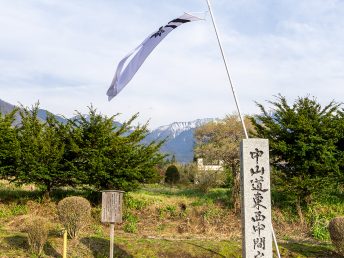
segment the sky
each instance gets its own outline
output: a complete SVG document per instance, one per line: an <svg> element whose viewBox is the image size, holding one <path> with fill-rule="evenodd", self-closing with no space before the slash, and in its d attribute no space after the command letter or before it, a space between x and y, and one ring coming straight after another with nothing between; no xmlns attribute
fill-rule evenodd
<svg viewBox="0 0 344 258"><path fill-rule="evenodd" d="M190 121L201 118L220 118L237 111L209 13L205 14L205 20L184 24L173 31L162 41L147 59L130 83L111 102L107 100L106 92L110 84L119 61L162 25L186 12L204 12L208 10L206 0L9 0L0 0L0 99L16 105L30 106L39 101L41 107L55 114L72 117L76 110L85 114L91 104L101 113L107 116L118 114L117 120L124 121L139 111L138 122L142 124L148 121L150 128L181 121ZM313 96L324 106L332 100L342 102L344 97L344 0L211 0L213 11L242 114L258 114L257 102L269 107L268 101L273 101L276 95L281 94L292 103L298 97Z"/></svg>

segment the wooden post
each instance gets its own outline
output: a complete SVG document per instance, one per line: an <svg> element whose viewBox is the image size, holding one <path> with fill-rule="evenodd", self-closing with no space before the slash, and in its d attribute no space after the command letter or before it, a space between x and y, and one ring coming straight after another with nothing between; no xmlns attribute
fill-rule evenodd
<svg viewBox="0 0 344 258"><path fill-rule="evenodd" d="M63 241L64 239L63 244L63 258L67 258L67 231L68 230L64 229L63 236Z"/></svg>
<svg viewBox="0 0 344 258"><path fill-rule="evenodd" d="M116 224L112 223L110 225L110 258L113 258L114 252L114 229L115 225Z"/></svg>
<svg viewBox="0 0 344 258"><path fill-rule="evenodd" d="M122 213L123 191L109 190L107 191L102 191L102 207L101 222L104 223L110 223L110 258L113 258L114 252L114 233L115 223L121 223L122 221Z"/></svg>

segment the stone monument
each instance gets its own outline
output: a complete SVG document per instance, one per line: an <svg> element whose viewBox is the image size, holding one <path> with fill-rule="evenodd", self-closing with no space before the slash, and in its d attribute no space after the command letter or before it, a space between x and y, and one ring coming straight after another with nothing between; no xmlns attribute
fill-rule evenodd
<svg viewBox="0 0 344 258"><path fill-rule="evenodd" d="M243 257L246 258L258 258L262 257L267 258L272 258L272 235L271 212L270 174L269 155L269 147L267 139L255 139L244 139L241 143L241 195L242 231L243 239L242 243Z"/></svg>

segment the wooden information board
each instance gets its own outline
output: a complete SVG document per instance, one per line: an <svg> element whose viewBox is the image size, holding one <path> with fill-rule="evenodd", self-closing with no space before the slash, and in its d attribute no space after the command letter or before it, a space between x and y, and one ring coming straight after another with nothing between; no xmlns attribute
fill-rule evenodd
<svg viewBox="0 0 344 258"><path fill-rule="evenodd" d="M122 213L123 191L111 190L107 190L109 191L102 191L102 209L101 222L104 223L122 223Z"/></svg>

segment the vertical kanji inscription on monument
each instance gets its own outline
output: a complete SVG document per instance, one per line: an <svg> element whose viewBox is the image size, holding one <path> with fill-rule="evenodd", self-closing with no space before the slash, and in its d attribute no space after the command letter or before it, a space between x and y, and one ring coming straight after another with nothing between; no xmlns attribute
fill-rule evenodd
<svg viewBox="0 0 344 258"><path fill-rule="evenodd" d="M272 239L271 216L271 204L270 181L269 148L267 139L244 139L241 143L241 202L243 246L243 258L258 258L262 257L267 258L272 258Z"/></svg>

